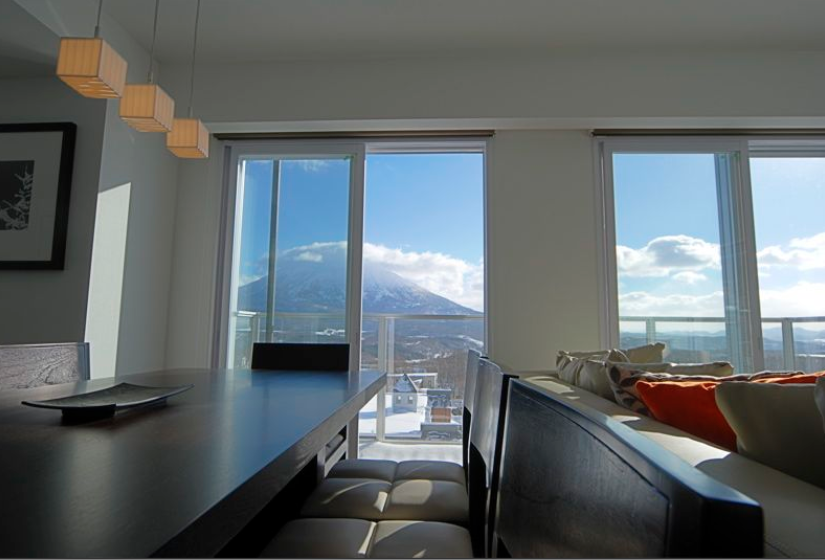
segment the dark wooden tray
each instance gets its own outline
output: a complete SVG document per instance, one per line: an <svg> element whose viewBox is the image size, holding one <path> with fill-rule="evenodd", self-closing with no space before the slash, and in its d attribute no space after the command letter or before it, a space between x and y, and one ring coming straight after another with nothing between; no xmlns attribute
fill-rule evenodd
<svg viewBox="0 0 825 560"><path fill-rule="evenodd" d="M191 389L194 385L187 385L167 387L148 386L136 385L123 382L108 388L70 396L41 401L22 401L22 404L33 407L62 410L64 417L70 418L94 418L112 416L117 411L161 402L170 397Z"/></svg>

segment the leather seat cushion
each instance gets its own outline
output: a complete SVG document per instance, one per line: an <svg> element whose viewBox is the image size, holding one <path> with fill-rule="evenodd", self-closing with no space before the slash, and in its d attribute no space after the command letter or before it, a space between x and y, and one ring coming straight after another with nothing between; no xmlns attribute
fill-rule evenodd
<svg viewBox="0 0 825 560"><path fill-rule="evenodd" d="M394 461L363 459L350 459L340 461L333 466L328 475L328 478L358 478L382 480L388 482L393 482L398 463Z"/></svg>
<svg viewBox="0 0 825 560"><path fill-rule="evenodd" d="M330 471L328 478L368 478L390 482L409 479L442 480L465 484L465 473L463 467L455 463L444 461L435 461L413 460L397 462L391 461L366 459L340 460Z"/></svg>
<svg viewBox="0 0 825 560"><path fill-rule="evenodd" d="M381 520L401 520L438 521L463 525L467 525L469 514L467 490L463 484L448 481L432 480L416 480L400 480L394 483L384 510L381 516Z"/></svg>
<svg viewBox="0 0 825 560"><path fill-rule="evenodd" d="M261 557L268 558L366 558L376 530L376 523L359 519L299 519L286 523L261 553Z"/></svg>
<svg viewBox="0 0 825 560"><path fill-rule="evenodd" d="M371 520L377 520L381 519L393 485L382 480L354 478L327 478L314 490L305 503L300 513L301 517L352 518Z"/></svg>
<svg viewBox="0 0 825 560"><path fill-rule="evenodd" d="M383 521L378 523L373 542L369 554L370 558L473 558L469 532L465 528L440 522L402 521Z"/></svg>
<svg viewBox="0 0 825 560"><path fill-rule="evenodd" d="M394 481L410 479L441 480L454 482L465 485L465 472L462 466L455 463L444 461L403 461L397 464Z"/></svg>

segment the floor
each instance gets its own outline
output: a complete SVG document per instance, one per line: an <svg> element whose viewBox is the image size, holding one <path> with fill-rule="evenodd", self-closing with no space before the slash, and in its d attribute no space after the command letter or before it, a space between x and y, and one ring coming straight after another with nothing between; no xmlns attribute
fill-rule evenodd
<svg viewBox="0 0 825 560"><path fill-rule="evenodd" d="M382 442L377 442L373 440L362 440L359 445L359 458L376 459L386 459L398 461L407 460L430 460L447 461L461 464L461 444L397 444Z"/></svg>

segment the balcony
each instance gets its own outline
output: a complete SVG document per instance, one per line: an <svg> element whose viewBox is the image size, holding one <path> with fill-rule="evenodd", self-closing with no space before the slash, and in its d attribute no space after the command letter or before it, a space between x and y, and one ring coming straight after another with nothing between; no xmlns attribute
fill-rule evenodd
<svg viewBox="0 0 825 560"><path fill-rule="evenodd" d="M462 435L462 418L467 349L483 350L484 315L451 315L363 314L362 319L361 346L361 366L365 369L376 369L388 372L387 386L361 411L359 426L362 441L374 443L372 451L379 454L386 450L397 456L397 444L410 443L424 444L435 449L436 458L443 459L448 450L437 451L439 444L460 444ZM241 311L235 314L233 360L235 367L249 367L252 343L268 340L290 342L320 343L345 341L345 316L338 314L277 313L269 326L264 313ZM364 450L363 456L370 456L370 450Z"/></svg>
<svg viewBox="0 0 825 560"><path fill-rule="evenodd" d="M668 360L679 362L700 362L729 359L724 317L658 317L626 316L620 318L620 346L624 348L656 341L668 342L669 351ZM765 370L799 370L809 372L825 370L825 323L825 316L762 318L762 326Z"/></svg>

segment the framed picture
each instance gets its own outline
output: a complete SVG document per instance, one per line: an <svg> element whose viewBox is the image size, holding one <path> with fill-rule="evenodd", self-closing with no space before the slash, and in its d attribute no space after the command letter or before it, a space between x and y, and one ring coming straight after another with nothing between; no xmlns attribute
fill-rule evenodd
<svg viewBox="0 0 825 560"><path fill-rule="evenodd" d="M74 123L0 124L0 269L47 269L56 270L63 269L65 253L76 128Z"/></svg>

